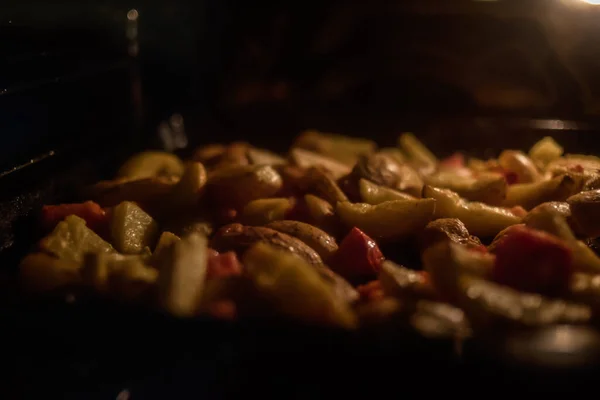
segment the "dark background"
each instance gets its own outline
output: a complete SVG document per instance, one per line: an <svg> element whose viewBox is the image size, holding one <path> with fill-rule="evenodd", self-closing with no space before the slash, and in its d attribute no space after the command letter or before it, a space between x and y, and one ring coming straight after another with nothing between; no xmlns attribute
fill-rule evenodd
<svg viewBox="0 0 600 400"><path fill-rule="evenodd" d="M422 115L481 115L595 119L599 112L597 67L600 62L597 21L600 8L575 1L430 1L327 1L323 2L215 0L195 1L56 1L3 2L0 20L0 167L7 169L45 151L56 149L97 133L108 140L113 132L122 141L122 126L128 132L152 132L159 121L178 111L209 116L232 130L251 123L246 118L294 121L290 127L299 127L314 121L307 116L316 113L386 120ZM138 10L137 34L127 36L127 10ZM258 115L256 110L266 103L278 112ZM138 50L135 56L128 55L128 47L136 42Z"/></svg>

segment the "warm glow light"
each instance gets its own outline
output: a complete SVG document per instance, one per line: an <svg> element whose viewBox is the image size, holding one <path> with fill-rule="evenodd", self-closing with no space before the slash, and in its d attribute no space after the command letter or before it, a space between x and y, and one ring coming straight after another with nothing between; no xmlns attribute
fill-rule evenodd
<svg viewBox="0 0 600 400"><path fill-rule="evenodd" d="M600 0L580 0L582 1L589 4L596 5L600 5Z"/></svg>
<svg viewBox="0 0 600 400"><path fill-rule="evenodd" d="M132 9L128 11L127 15L127 19L131 21L136 21L139 15L137 10L136 9Z"/></svg>

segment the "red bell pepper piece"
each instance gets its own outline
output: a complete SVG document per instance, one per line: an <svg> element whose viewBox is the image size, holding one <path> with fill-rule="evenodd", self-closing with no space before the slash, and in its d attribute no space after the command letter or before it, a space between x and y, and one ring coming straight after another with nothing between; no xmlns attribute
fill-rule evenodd
<svg viewBox="0 0 600 400"><path fill-rule="evenodd" d="M446 158L440 161L440 165L441 167L450 168L464 168L465 166L465 158L463 154L457 152Z"/></svg>
<svg viewBox="0 0 600 400"><path fill-rule="evenodd" d="M75 215L85 220L88 227L98 233L102 233L107 229L108 221L108 216L105 210L96 203L91 201L79 203L52 205L43 205L41 218L43 227L48 230L52 230L60 222L70 215Z"/></svg>
<svg viewBox="0 0 600 400"><path fill-rule="evenodd" d="M384 257L376 242L359 229L354 227L341 242L337 251L332 258L331 265L332 269L345 278L352 281L358 279L373 277L380 271Z"/></svg>
<svg viewBox="0 0 600 400"><path fill-rule="evenodd" d="M379 280L375 280L359 286L357 288L361 300L367 302L374 301L383 298L384 294L383 289Z"/></svg>
<svg viewBox="0 0 600 400"><path fill-rule="evenodd" d="M207 275L207 279L225 277L233 275L240 275L242 272L242 265L234 252L230 251L221 254L214 250L210 249L208 256Z"/></svg>
<svg viewBox="0 0 600 400"><path fill-rule="evenodd" d="M563 241L556 237L544 232L531 229L524 226L514 226L498 244L495 251L496 259L492 274L493 279L497 282L527 292L533 292L553 296L559 295L567 289L573 273L572 258L571 250Z"/></svg>

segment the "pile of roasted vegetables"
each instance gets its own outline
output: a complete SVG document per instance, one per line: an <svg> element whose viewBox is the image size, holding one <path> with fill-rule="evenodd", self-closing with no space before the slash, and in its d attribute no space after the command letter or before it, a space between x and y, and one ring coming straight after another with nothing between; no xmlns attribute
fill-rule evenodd
<svg viewBox="0 0 600 400"><path fill-rule="evenodd" d="M82 195L88 202L44 206L40 219L48 234L19 266L23 288L30 293L74 292L155 307L181 317L208 315L223 318L281 317L351 329L392 321L414 327L426 334L452 333L467 335L479 329L532 326L562 323L592 323L600 306L600 259L595 251L595 238L600 236L600 157L568 154L549 136L536 143L528 152L504 150L494 159L467 158L460 152L439 161L412 133L401 134L396 148L378 148L373 141L307 130L297 138L285 157L242 143L201 146L187 162L170 153L148 151L135 155L121 167L116 178L87 187ZM418 253L419 263L404 266L386 258L385 248Z"/></svg>

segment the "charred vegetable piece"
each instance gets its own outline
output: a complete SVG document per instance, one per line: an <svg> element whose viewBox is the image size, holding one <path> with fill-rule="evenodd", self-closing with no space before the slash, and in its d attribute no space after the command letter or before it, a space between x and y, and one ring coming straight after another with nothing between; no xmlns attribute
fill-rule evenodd
<svg viewBox="0 0 600 400"><path fill-rule="evenodd" d="M547 233L531 229L523 226L512 228L496 246L496 260L492 274L493 279L499 283L522 291L542 294L552 296L557 296L566 292L573 273L572 253L568 245L563 241Z"/></svg>
<svg viewBox="0 0 600 400"><path fill-rule="evenodd" d="M310 323L338 326L345 328L353 328L356 324L356 317L346 302L338 297L331 286L324 281L317 271L300 258L277 249L265 243L257 243L246 252L243 261L247 271L261 296L266 299L276 313L302 321Z"/></svg>
<svg viewBox="0 0 600 400"><path fill-rule="evenodd" d="M406 200L390 201L379 204L375 206L363 203L357 203L341 202L337 204L336 210L340 220L349 227L356 227L370 236L375 238L390 239L395 239L402 238L420 231L432 219L436 205L436 202L432 199L419 199L417 200Z"/></svg>
<svg viewBox="0 0 600 400"><path fill-rule="evenodd" d="M360 179L359 186L360 195L363 202L368 204L375 205L388 201L401 200L411 200L415 198L408 194L376 184L365 179Z"/></svg>
<svg viewBox="0 0 600 400"><path fill-rule="evenodd" d="M330 173L333 179L337 179L350 173L351 169L348 165L327 157L320 154L299 148L295 148L290 151L290 157L293 164L304 169L308 169L314 167L319 167L323 168Z"/></svg>
<svg viewBox="0 0 600 400"><path fill-rule="evenodd" d="M90 252L98 253L107 252L113 252L114 250L112 246L87 227L84 220L72 214L66 218L56 226L52 233L43 239L40 244L41 249L59 258L79 263L83 260L83 254Z"/></svg>
<svg viewBox="0 0 600 400"><path fill-rule="evenodd" d="M342 241L339 248L330 263L332 269L351 282L372 279L379 273L384 257L376 242L364 233L355 227L346 236Z"/></svg>
<svg viewBox="0 0 600 400"><path fill-rule="evenodd" d="M52 205L45 205L42 209L42 223L45 228L49 230L54 229L56 225L70 215L75 215L85 220L88 227L98 233L105 231L108 223L108 219L105 210L101 208L98 204L91 201L88 201L83 203Z"/></svg>
<svg viewBox="0 0 600 400"><path fill-rule="evenodd" d="M153 218L133 202L124 202L113 209L111 217L111 236L114 244L118 251L128 254L134 254L139 253L147 246L153 246L158 232L156 223Z"/></svg>
<svg viewBox="0 0 600 400"><path fill-rule="evenodd" d="M277 248L294 254L305 260L310 264L315 265L323 264L321 257L310 247L300 240L291 236L269 228L261 227L244 226L240 224L231 224L223 227L215 234L211 241L211 247L218 251L235 251L238 253L242 253L255 243L259 242L265 242Z"/></svg>
<svg viewBox="0 0 600 400"><path fill-rule="evenodd" d="M335 238L316 227L309 224L297 221L283 220L272 222L265 227L287 234L300 240L316 251L323 260L327 260L338 251L338 246L335 240Z"/></svg>
<svg viewBox="0 0 600 400"><path fill-rule="evenodd" d="M529 155L533 161L540 163L541 165L545 165L561 157L564 151L564 150L553 138L549 137L544 137L544 138L535 143L529 152Z"/></svg>
<svg viewBox="0 0 600 400"><path fill-rule="evenodd" d="M531 183L516 184L509 186L504 205L510 207L519 205L529 210L542 203L553 201L563 201L580 190L582 182L573 175L561 175L550 180Z"/></svg>
<svg viewBox="0 0 600 400"><path fill-rule="evenodd" d="M184 163L175 155L170 153L157 151L147 151L137 154L128 159L121 167L117 174L117 178L138 179L150 178L158 176L181 176L184 171Z"/></svg>
<svg viewBox="0 0 600 400"><path fill-rule="evenodd" d="M79 284L81 280L80 271L81 264L69 259L60 259L44 253L32 253L25 257L21 262L19 269L19 279L24 289L29 292L46 292L61 288Z"/></svg>
<svg viewBox="0 0 600 400"><path fill-rule="evenodd" d="M495 324L505 324L521 326L538 326L565 323L588 323L592 314L591 310L588 306L561 300L550 299L538 294L525 293L482 279L464 276L460 280L461 297L459 303L469 318L472 324L481 328L485 328Z"/></svg>
<svg viewBox="0 0 600 400"><path fill-rule="evenodd" d="M447 241L442 241L427 249L422 255L424 269L429 273L433 286L440 292L444 299L452 302L456 302L459 296L459 280L461 276L466 275L476 276L485 278L490 276L495 262L495 255L472 250L462 245Z"/></svg>
<svg viewBox="0 0 600 400"><path fill-rule="evenodd" d="M264 225L274 221L283 220L292 209L294 205L292 200L287 198L272 198L268 199L260 199L252 201L245 206L242 213L242 222L248 225Z"/></svg>
<svg viewBox="0 0 600 400"><path fill-rule="evenodd" d="M427 275L424 271L416 271L398 265L390 261L386 261L382 263L381 270L379 274L379 280L386 295L402 299L413 298L425 298L434 299L437 297L434 289Z"/></svg>
<svg viewBox="0 0 600 400"><path fill-rule="evenodd" d="M170 248L168 255L159 269L158 284L158 297L160 306L167 311L177 316L186 317L194 315L198 312L207 272L208 257L207 250L207 238L198 234L192 234L175 243Z"/></svg>
<svg viewBox="0 0 600 400"><path fill-rule="evenodd" d="M442 218L431 222L427 225L421 235L421 247L425 249L441 241L449 241L469 247L478 247L482 246L481 241L476 237L470 235L466 227L459 219L453 218Z"/></svg>
<svg viewBox="0 0 600 400"><path fill-rule="evenodd" d="M178 183L174 186L169 199L170 206L176 209L181 208L187 208L195 206L199 203L204 187L207 181L207 174L203 164L196 162L190 162L185 165L185 169L181 178Z"/></svg>
<svg viewBox="0 0 600 400"><path fill-rule="evenodd" d="M469 202L462 199L455 193L449 190L425 186L423 193L423 198L431 198L436 200L435 213L435 218L457 218L462 221L469 231L476 236L493 236L502 230L511 225L519 223L521 219L508 209L490 206L477 202Z"/></svg>
<svg viewBox="0 0 600 400"><path fill-rule="evenodd" d="M281 188L283 183L279 174L271 166L234 166L217 169L209 178L207 187L217 205L230 205L234 207L242 207L251 201L272 196L276 194Z"/></svg>
<svg viewBox="0 0 600 400"><path fill-rule="evenodd" d="M600 236L600 190L595 190L591 191L581 192L568 198L567 201L570 207L572 220L577 229L578 233L586 237L595 237Z"/></svg>

